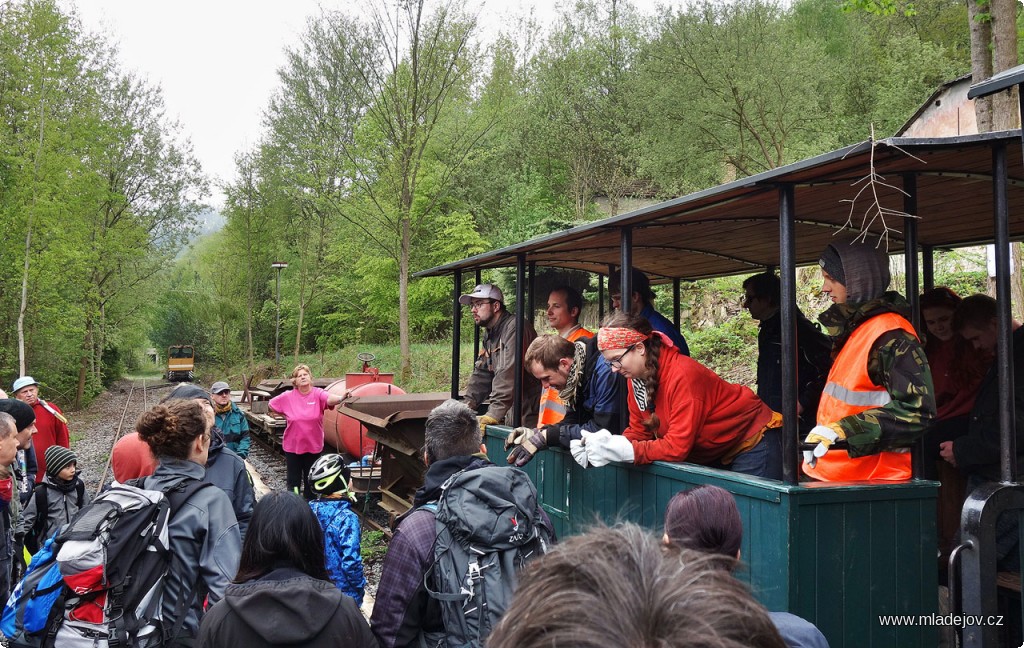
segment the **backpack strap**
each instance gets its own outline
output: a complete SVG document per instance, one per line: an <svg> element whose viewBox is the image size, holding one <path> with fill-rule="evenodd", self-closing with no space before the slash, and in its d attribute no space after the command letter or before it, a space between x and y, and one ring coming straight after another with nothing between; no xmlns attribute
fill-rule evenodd
<svg viewBox="0 0 1024 648"><path fill-rule="evenodd" d="M26 545L31 553L35 553L42 545L45 538L41 537L44 531L48 518L48 495L47 491L48 487L45 481L36 485L33 492L36 508L36 517L31 532L32 538L26 538Z"/></svg>
<svg viewBox="0 0 1024 648"><path fill-rule="evenodd" d="M76 488L77 498L76 503L78 508L80 509L83 507L84 503L85 483L79 478L76 483Z"/></svg>
<svg viewBox="0 0 1024 648"><path fill-rule="evenodd" d="M188 500L198 491L204 488L214 486L211 483L194 479L186 479L174 487L164 492L170 504L169 521L173 519L175 515ZM163 637L172 644L178 637L183 627L187 613L200 588L192 587L186 592L181 592L176 600L174 610L174 626L168 631L163 629ZM181 558L172 554L171 561Z"/></svg>
<svg viewBox="0 0 1024 648"><path fill-rule="evenodd" d="M162 491L169 502L168 525L174 516L197 491L207 487L213 487L213 484L193 478L187 478L167 490ZM174 623L171 629L162 628L162 633L165 643L173 644L182 630L187 612L196 596L198 588L192 587L179 593L174 608ZM144 484L146 477L127 482L140 488L145 488ZM153 597L150 607L160 604L161 597ZM170 557L171 562L182 559L172 553ZM150 618L156 609L148 609L146 615Z"/></svg>

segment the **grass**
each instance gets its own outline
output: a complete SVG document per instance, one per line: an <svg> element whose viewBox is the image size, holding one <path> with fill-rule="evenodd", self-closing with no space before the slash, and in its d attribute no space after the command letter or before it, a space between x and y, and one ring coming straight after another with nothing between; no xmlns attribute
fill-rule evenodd
<svg viewBox="0 0 1024 648"><path fill-rule="evenodd" d="M363 529L360 545L360 553L363 561L371 563L376 562L383 559L387 551L387 542L383 532L374 530L369 530Z"/></svg>

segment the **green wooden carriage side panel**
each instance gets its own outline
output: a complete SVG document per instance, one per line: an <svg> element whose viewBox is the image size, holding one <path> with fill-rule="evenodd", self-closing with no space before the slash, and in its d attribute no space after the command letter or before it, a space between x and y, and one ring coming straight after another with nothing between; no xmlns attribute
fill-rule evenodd
<svg viewBox="0 0 1024 648"><path fill-rule="evenodd" d="M695 465L658 462L647 466L618 464L584 470L561 448L541 452L524 469L538 486L538 494L560 537L577 533L599 520L603 522L633 521L662 534L664 508L676 492L703 484L717 484L734 494L745 529L741 550L746 568L736 572L739 578L749 583L754 594L768 609L791 611L817 624L833 647L935 646L937 635L934 627L883 627L877 622L880 614L929 615L937 610L935 507L937 484L930 482L876 485L853 484L839 485L806 484L795 486ZM502 443L508 431L496 426L489 429L485 441L490 459L501 466L505 464Z"/></svg>
<svg viewBox="0 0 1024 648"><path fill-rule="evenodd" d="M878 615L928 615L937 611L937 598L935 515L935 484L930 482L912 482L896 485L817 487L799 487L791 493L795 506L793 568L791 579L793 595L791 611L814 622L833 645L876 647L895 646L935 646L936 629L928 626L881 626Z"/></svg>

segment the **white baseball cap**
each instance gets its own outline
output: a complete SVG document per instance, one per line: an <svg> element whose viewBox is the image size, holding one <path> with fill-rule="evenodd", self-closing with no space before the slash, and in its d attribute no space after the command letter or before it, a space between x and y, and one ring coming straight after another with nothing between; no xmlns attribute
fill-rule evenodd
<svg viewBox="0 0 1024 648"><path fill-rule="evenodd" d="M503 294L499 288L492 284L486 283L477 285L471 293L461 295L459 299L459 303L465 305L469 305L473 299L484 299L495 300L503 303L504 299Z"/></svg>

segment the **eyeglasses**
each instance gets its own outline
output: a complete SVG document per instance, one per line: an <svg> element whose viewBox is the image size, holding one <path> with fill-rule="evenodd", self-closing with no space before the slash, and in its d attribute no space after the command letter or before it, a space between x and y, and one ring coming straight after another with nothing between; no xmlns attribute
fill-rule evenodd
<svg viewBox="0 0 1024 648"><path fill-rule="evenodd" d="M636 344L635 342L634 344L629 346L623 353L616 358L608 362L610 367L617 370L622 368L622 359L631 351L635 348Z"/></svg>
<svg viewBox="0 0 1024 648"><path fill-rule="evenodd" d="M486 306L490 306L492 302L488 300L488 301L471 302L470 306L470 310L477 310Z"/></svg>

